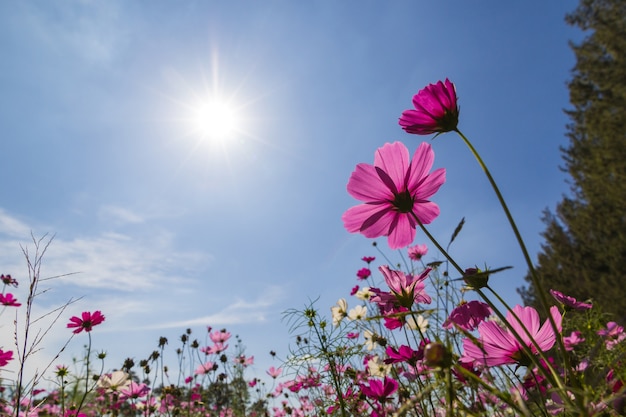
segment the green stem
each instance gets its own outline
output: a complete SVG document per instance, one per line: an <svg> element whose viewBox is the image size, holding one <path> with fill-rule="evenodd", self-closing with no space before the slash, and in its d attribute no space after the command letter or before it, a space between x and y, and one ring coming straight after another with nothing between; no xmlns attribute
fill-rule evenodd
<svg viewBox="0 0 626 417"><path fill-rule="evenodd" d="M471 143L464 134L457 129L454 130L462 139L477 161L487 177L503 209L516 238L519 246L521 250L530 273L532 282L535 288L545 312L556 335L560 333L549 311L550 306L545 292L537 274L523 239L509 209L496 183L486 165L479 154ZM564 356L567 354L563 348L562 352ZM560 347L563 347L561 342Z"/></svg>
<svg viewBox="0 0 626 417"><path fill-rule="evenodd" d="M91 333L87 331L88 337L88 346L86 358L86 366L85 387L85 391L82 397L79 405L76 411L76 415L78 415L90 390L89 389L89 379L90 357L90 353L92 344Z"/></svg>

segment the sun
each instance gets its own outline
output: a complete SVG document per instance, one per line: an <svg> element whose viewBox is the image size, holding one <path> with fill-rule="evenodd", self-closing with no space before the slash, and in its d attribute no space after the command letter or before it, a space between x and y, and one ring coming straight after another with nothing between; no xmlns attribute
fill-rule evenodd
<svg viewBox="0 0 626 417"><path fill-rule="evenodd" d="M222 142L230 140L235 136L239 119L236 108L225 100L213 98L197 105L193 112L193 119L194 129L203 139Z"/></svg>

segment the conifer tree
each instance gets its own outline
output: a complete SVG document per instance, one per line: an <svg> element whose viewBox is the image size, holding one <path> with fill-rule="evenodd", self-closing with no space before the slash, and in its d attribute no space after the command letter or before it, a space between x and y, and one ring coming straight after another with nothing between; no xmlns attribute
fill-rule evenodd
<svg viewBox="0 0 626 417"><path fill-rule="evenodd" d="M567 126L568 145L561 148L564 164L562 169L570 175L570 195L565 197L556 205L556 212L545 210L543 220L547 228L542 234L544 241L537 262L537 274L545 290L552 288L582 300L591 299L604 310L613 314L612 319L623 323L626 319L626 0L581 0L577 8L566 17L566 22L581 29L586 36L580 43L571 45L577 59L568 85L572 108L565 110L571 121ZM526 305L540 307L536 289L527 275L528 286L518 289Z"/></svg>

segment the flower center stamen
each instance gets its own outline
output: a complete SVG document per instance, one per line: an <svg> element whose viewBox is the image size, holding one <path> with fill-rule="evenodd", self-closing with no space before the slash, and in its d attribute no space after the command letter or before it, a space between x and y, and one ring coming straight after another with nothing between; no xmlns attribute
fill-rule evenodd
<svg viewBox="0 0 626 417"><path fill-rule="evenodd" d="M398 212L403 213L407 213L411 212L414 206L414 199L408 191L404 191L394 195L395 197L392 203L394 207Z"/></svg>

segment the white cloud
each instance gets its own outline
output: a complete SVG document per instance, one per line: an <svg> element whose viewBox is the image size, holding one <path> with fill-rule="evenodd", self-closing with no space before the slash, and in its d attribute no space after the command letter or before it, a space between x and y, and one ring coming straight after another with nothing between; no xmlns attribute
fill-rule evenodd
<svg viewBox="0 0 626 417"><path fill-rule="evenodd" d="M281 287L271 286L265 289L255 300L249 301L240 298L220 310L220 311L187 320L163 322L146 327L146 329L155 329L184 328L188 327L209 325L214 326L227 326L235 324L247 324L257 322L265 322L269 313L271 308L279 301L284 298L284 292Z"/></svg>
<svg viewBox="0 0 626 417"><path fill-rule="evenodd" d="M142 223L146 220L140 215L127 208L118 206L110 205L102 206L98 212L98 216L102 221L109 222L125 224L137 224Z"/></svg>

